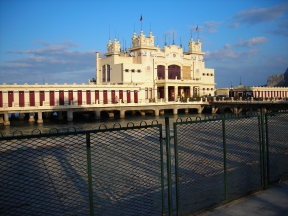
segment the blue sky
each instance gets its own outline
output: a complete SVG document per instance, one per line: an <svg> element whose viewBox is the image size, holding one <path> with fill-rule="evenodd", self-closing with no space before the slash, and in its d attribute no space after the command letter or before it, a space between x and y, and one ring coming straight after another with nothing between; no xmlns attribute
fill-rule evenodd
<svg viewBox="0 0 288 216"><path fill-rule="evenodd" d="M114 0L101 1L83 0L24 0L0 0L0 83L12 83L25 84L44 83L55 84L71 83L83 84L95 76L95 52L105 53L108 40L116 38L129 49L134 29L139 34L141 27L140 16L142 15L142 27L144 34L148 35L151 28L156 42L162 48L164 44L164 35L166 35L166 42L172 44L174 35L174 43L180 46L180 40L186 52L191 33L195 41L198 36L195 26L199 25L199 38L202 43L202 49L206 54L204 58L206 67L215 69L215 77L216 87L226 87L239 85L240 77L242 84L248 86L265 85L269 75L284 73L288 67L288 4L287 0L198 0L147 0L143 1L127 0L118 1Z"/></svg>

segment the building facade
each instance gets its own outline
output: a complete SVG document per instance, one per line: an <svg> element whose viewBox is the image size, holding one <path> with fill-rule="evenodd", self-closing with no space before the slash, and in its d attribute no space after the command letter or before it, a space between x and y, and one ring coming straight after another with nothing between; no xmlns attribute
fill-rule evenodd
<svg viewBox="0 0 288 216"><path fill-rule="evenodd" d="M109 40L107 46L107 52L104 57L99 57L99 53L96 53L96 84L118 85L131 86L138 86L140 91L138 96L143 99L154 100L162 98L166 102L171 101L175 101L179 98L199 97L205 95L213 95L215 86L214 69L205 68L204 55L202 51L202 45L199 39L194 42L192 37L188 44L188 52L184 52L182 47L174 44L165 46L161 49L158 45L154 46L154 37L150 30L149 36L145 36L142 29L137 37L135 31L132 37L132 46L128 51L121 48L120 42L116 39L112 42ZM119 99L123 97L121 92L119 92Z"/></svg>

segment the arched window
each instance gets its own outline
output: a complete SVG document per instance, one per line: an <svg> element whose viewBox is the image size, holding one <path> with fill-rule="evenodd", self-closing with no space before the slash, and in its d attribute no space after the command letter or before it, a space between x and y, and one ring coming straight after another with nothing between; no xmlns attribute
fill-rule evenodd
<svg viewBox="0 0 288 216"><path fill-rule="evenodd" d="M181 79L180 66L176 65L171 65L169 66L168 67L168 79L175 79L177 76L177 79Z"/></svg>
<svg viewBox="0 0 288 216"><path fill-rule="evenodd" d="M157 75L158 79L165 79L165 66L161 65L158 65L157 68Z"/></svg>

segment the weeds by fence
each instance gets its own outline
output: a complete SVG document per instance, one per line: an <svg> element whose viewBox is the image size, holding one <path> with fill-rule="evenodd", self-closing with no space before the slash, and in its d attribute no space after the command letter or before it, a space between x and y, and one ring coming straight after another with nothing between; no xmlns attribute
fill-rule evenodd
<svg viewBox="0 0 288 216"><path fill-rule="evenodd" d="M288 176L288 112L271 113L264 115L262 110L262 115L257 113L249 116L224 116L202 119L197 119L193 122L189 117L185 120L180 119L173 123L173 132L170 128L168 117L164 126L155 122L149 125L144 121L139 127L129 123L126 128L116 124L113 128L108 128L103 125L96 130L77 131L71 128L64 132L60 132L56 129L51 129L49 134L43 134L39 131L35 131L30 135L23 135L19 132L9 137L0 136L0 194L0 215L136 215L184 215L198 212L235 199L266 187L268 183L272 183Z"/></svg>

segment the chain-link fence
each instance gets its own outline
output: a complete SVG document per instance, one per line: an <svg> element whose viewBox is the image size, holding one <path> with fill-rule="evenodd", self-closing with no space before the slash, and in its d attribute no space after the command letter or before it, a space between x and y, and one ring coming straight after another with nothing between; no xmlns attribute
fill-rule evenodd
<svg viewBox="0 0 288 216"><path fill-rule="evenodd" d="M24 136L18 133L11 137L0 137L0 215L135 215L178 215L193 214L240 197L266 187L265 181L273 182L288 177L288 148L287 143L288 113L281 112L268 114L264 117L263 112L248 116L221 116L210 118L182 121L178 121L173 124L173 129L169 129L169 119L166 118L164 131L161 124L143 124L139 126L130 125L126 127L116 126L108 128L103 125L97 130L59 132L57 129L50 130L50 134L42 134L38 131L34 131L32 135Z"/></svg>
<svg viewBox="0 0 288 216"><path fill-rule="evenodd" d="M0 191L1 195L0 204L0 215L155 215L161 215L164 210L164 175L163 166L162 125L150 125L122 128L104 129L92 131L60 133L41 135L22 136L5 138L1 140L0 161L1 165L0 170Z"/></svg>
<svg viewBox="0 0 288 216"><path fill-rule="evenodd" d="M281 113L273 113L266 115L266 129L267 133L266 134L268 153L268 180L270 184L277 181L281 181L282 178L288 178L288 113L283 112Z"/></svg>

